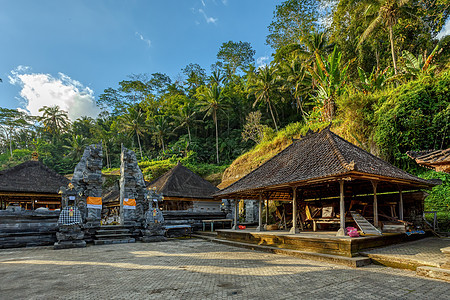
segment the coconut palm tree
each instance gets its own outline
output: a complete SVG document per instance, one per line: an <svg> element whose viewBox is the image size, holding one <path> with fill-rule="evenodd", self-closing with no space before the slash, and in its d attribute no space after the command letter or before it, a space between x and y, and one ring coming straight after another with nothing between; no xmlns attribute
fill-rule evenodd
<svg viewBox="0 0 450 300"><path fill-rule="evenodd" d="M291 92L293 96L296 101L297 113L300 108L303 118L306 118L308 114L304 109L304 100L306 96L312 87L312 78L303 64L298 58L294 58L290 63L285 63L281 64L281 68L285 76L284 77L282 88Z"/></svg>
<svg viewBox="0 0 450 300"><path fill-rule="evenodd" d="M67 131L67 128L70 123L68 116L68 111L61 110L59 106L55 105L50 107L44 106L38 110L44 114L37 120L41 121L44 126L44 130L52 134L58 134L64 131Z"/></svg>
<svg viewBox="0 0 450 300"><path fill-rule="evenodd" d="M407 6L412 0L375 0L375 5L372 5L373 1L372 0L365 11L369 14L372 9L376 10L372 17L374 17L364 32L361 36L358 45L358 47L374 32L377 27L384 25L384 28L388 30L389 36L392 59L393 63L394 73L397 74L397 67L395 51L394 38L393 27L396 25L401 13Z"/></svg>
<svg viewBox="0 0 450 300"><path fill-rule="evenodd" d="M274 93L278 92L282 85L282 81L277 74L278 69L273 66L265 65L267 66L260 67L256 73L251 80L250 84L248 88L249 92L249 96L251 95L255 95L255 100L252 107L254 107L260 102L265 102L270 112L271 116L273 120L276 131L278 131L277 123L275 118L273 105L272 101L272 97Z"/></svg>
<svg viewBox="0 0 450 300"><path fill-rule="evenodd" d="M145 129L145 122L146 118L140 107L135 107L133 106L128 109L127 113L120 117L119 121L122 126L120 132L124 132L131 136L136 135L139 147L140 152L141 160L143 159L142 149L140 140L140 136L143 136Z"/></svg>
<svg viewBox="0 0 450 300"><path fill-rule="evenodd" d="M179 108L178 115L174 115L173 117L179 125L173 130L176 130L183 127L186 127L188 134L189 139L189 143L191 143L191 135L190 128L196 123L200 122L200 120L196 120L195 117L197 111L195 111L194 105L191 103L187 103L187 104Z"/></svg>
<svg viewBox="0 0 450 300"><path fill-rule="evenodd" d="M215 125L216 141L216 150L217 164L219 164L219 157L218 134L218 120L217 116L219 111L222 111L229 106L226 104L227 99L222 92L222 88L215 83L214 83L201 94L201 99L198 105L200 107L201 111L205 112L205 116L212 116Z"/></svg>
<svg viewBox="0 0 450 300"><path fill-rule="evenodd" d="M152 119L151 124L151 128L152 134L156 139L158 143L158 144L162 149L164 153L165 151L165 145L164 141L165 137L172 134L170 126L167 117L163 115L157 115Z"/></svg>
<svg viewBox="0 0 450 300"><path fill-rule="evenodd" d="M75 159L79 159L81 157L88 142L87 138L84 137L80 135L79 135L72 136L72 139L66 139L67 141L70 145L64 145L63 147L70 150L69 151L68 156L69 156Z"/></svg>

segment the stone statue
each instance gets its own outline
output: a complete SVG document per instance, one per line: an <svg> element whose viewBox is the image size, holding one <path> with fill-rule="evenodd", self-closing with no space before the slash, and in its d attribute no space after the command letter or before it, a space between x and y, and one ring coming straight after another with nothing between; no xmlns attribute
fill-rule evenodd
<svg viewBox="0 0 450 300"><path fill-rule="evenodd" d="M143 224L144 229L141 230L142 236L141 241L146 242L150 242L165 241L166 239L164 236L165 232L164 225L164 219L163 215L161 211L158 207L158 201L162 200L162 196L156 193L155 189L148 191L146 196L148 205L148 208L145 214L145 220Z"/></svg>

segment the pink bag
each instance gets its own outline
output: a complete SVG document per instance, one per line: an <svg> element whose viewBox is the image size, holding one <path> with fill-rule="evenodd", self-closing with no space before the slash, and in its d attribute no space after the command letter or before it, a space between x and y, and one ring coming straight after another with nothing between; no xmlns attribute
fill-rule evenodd
<svg viewBox="0 0 450 300"><path fill-rule="evenodd" d="M347 232L347 235L351 237L359 237L359 235L358 230L354 227L348 227L346 228Z"/></svg>

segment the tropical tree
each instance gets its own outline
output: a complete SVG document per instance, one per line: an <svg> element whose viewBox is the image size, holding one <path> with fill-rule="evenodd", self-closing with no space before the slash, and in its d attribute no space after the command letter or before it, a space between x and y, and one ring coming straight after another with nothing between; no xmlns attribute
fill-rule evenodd
<svg viewBox="0 0 450 300"><path fill-rule="evenodd" d="M395 52L394 37L393 27L396 25L402 11L409 3L410 5L411 0L376 0L375 3L376 5L369 4L366 11L368 13L373 12L372 5L374 10L373 19L360 38L358 45L359 47L367 38L367 37L373 33L378 26L384 25L386 30L388 30L389 34L390 47L394 71L395 74L397 74L397 65Z"/></svg>
<svg viewBox="0 0 450 300"><path fill-rule="evenodd" d="M14 109L0 108L0 129L2 130L2 134L0 137L4 135L5 141L9 143L9 147L11 158L13 155L13 148L12 150L13 137L18 129L30 127L31 125L32 118L23 112Z"/></svg>
<svg viewBox="0 0 450 300"><path fill-rule="evenodd" d="M140 107L130 106L126 114L120 116L119 121L122 126L121 132L124 132L131 136L135 135L137 139L139 147L141 159L143 159L142 149L140 140L140 136L143 136L146 127L145 122L146 118L143 112Z"/></svg>
<svg viewBox="0 0 450 300"><path fill-rule="evenodd" d="M432 65L433 60L439 52L440 45L439 43L428 57L426 52L422 55L418 55L416 58L413 54L406 50L403 51L402 56L404 62L404 66L403 70L406 77L411 78L417 78L418 76L432 72L436 67L435 65Z"/></svg>
<svg viewBox="0 0 450 300"><path fill-rule="evenodd" d="M87 144L88 144L88 140L87 138L80 135L75 135L70 139L68 138L66 139L69 144L70 145L63 145L63 147L69 150L68 156L73 158L75 159L79 159L82 155Z"/></svg>
<svg viewBox="0 0 450 300"><path fill-rule="evenodd" d="M300 109L303 117L306 118L308 114L304 109L305 101L308 97L308 93L312 87L312 78L305 67L300 60L296 58L289 63L285 63L281 65L281 69L285 75L284 77L285 79L283 83L282 88L289 91L292 95L296 101L297 111Z"/></svg>
<svg viewBox="0 0 450 300"><path fill-rule="evenodd" d="M355 86L365 94L370 93L378 90L382 90L390 80L390 79L394 78L393 75L392 68L388 67L382 71L374 68L370 74L365 72L363 69L358 66L358 71L359 81Z"/></svg>
<svg viewBox="0 0 450 300"><path fill-rule="evenodd" d="M317 100L323 104L323 114L326 120L331 122L334 116L335 104L335 99L343 93L343 88L346 82L347 76L347 71L349 66L352 61L342 64L341 59L342 55L335 47L333 52L329 55L327 59L320 55L316 55L317 71L309 67L309 71L316 80L318 84L318 89L316 97Z"/></svg>
<svg viewBox="0 0 450 300"><path fill-rule="evenodd" d="M279 49L286 45L296 43L304 36L308 35L315 30L320 29L321 25L319 20L324 18L328 11L325 9L321 0L287 0L276 6L274 13L274 19L268 27L269 33L266 39L266 43L275 49Z"/></svg>
<svg viewBox="0 0 450 300"><path fill-rule="evenodd" d="M249 96L254 95L256 99L253 104L254 108L258 103L263 102L266 104L270 112L276 131L278 131L278 128L274 113L272 98L273 94L279 91L282 85L282 81L277 74L278 69L276 67L265 65L267 66L260 67L253 78L250 79L251 81L248 87L249 92Z"/></svg>
<svg viewBox="0 0 450 300"><path fill-rule="evenodd" d="M193 104L189 102L185 105L181 107L179 107L178 115L173 115L173 117L178 124L178 126L173 130L176 130L180 128L186 127L188 133L189 143L191 143L191 133L190 128L196 123L200 122L200 120L196 120L195 116L196 114L197 113Z"/></svg>
<svg viewBox="0 0 450 300"><path fill-rule="evenodd" d="M42 112L42 116L38 120L44 125L44 130L48 132L53 135L57 135L67 130L70 123L68 116L68 111L61 110L59 106L55 105L56 106L44 106L38 110Z"/></svg>
<svg viewBox="0 0 450 300"><path fill-rule="evenodd" d="M239 67L242 71L250 64L254 61L255 50L254 50L249 42L237 42L229 41L222 44L217 54L217 58L222 61L225 69L229 69L230 75L234 75Z"/></svg>
<svg viewBox="0 0 450 300"><path fill-rule="evenodd" d="M163 152L165 152L165 145L164 141L165 137L172 134L171 131L170 125L167 117L163 115L157 115L152 119L150 123L152 134L155 138L156 139L158 144L162 149Z"/></svg>
<svg viewBox="0 0 450 300"><path fill-rule="evenodd" d="M215 125L216 141L216 152L217 164L219 164L219 153L218 130L218 112L223 111L228 107L227 102L226 104L227 99L224 95L222 91L223 91L221 87L214 83L200 94L201 101L198 104L201 110L201 111L205 112L205 116L212 116Z"/></svg>

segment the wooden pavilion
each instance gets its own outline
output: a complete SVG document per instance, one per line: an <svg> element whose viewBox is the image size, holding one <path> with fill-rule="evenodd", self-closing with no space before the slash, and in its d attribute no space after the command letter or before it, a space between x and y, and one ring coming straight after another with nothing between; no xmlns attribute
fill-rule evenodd
<svg viewBox="0 0 450 300"><path fill-rule="evenodd" d="M61 195L57 193L61 186L65 186L69 183L68 179L49 168L39 161L35 160L31 160L6 170L0 171L0 209L6 209L7 205L14 204L19 205L28 210L33 210L40 207L45 207L52 210L60 208L61 204Z"/></svg>
<svg viewBox="0 0 450 300"><path fill-rule="evenodd" d="M292 144L253 171L234 183L214 194L215 199L248 199L259 200L259 225L256 231L262 231L262 200L292 201L292 227L289 233L294 234L299 232L299 207L306 208L310 202L322 207L322 217L318 218L325 223L338 223L340 228L336 236L344 236L350 210L358 211L376 227L380 227L380 209L388 210L394 215L398 212L397 220L413 219L422 215L423 207L423 198L413 197L406 202L404 198L405 192L416 191L433 187L436 183L416 177L392 165L354 145L335 134L328 127L320 131L314 132L310 131L298 140L294 140ZM330 207L324 217L324 207ZM237 215L235 215L235 226L237 223Z"/></svg>
<svg viewBox="0 0 450 300"><path fill-rule="evenodd" d="M202 212L221 212L221 200L215 200L212 195L218 191L219 189L178 162L176 166L149 184L149 188L155 188L157 192L163 196L163 200L159 207L164 211L179 210Z"/></svg>
<svg viewBox="0 0 450 300"><path fill-rule="evenodd" d="M416 151L411 151L407 152L408 156L413 159L420 165L427 168L433 169L438 172L443 172L450 173L450 148L443 150Z"/></svg>

